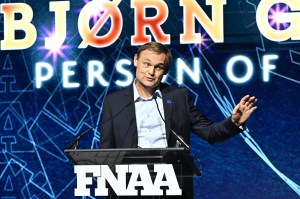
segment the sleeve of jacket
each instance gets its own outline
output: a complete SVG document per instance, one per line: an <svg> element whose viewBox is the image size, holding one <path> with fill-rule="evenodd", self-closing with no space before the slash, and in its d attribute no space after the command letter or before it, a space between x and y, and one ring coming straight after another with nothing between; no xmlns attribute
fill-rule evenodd
<svg viewBox="0 0 300 199"><path fill-rule="evenodd" d="M113 123L110 105L109 100L109 96L106 96L103 103L102 108L101 124L100 133L100 147L101 149L110 148L115 148L115 140L113 132Z"/></svg>
<svg viewBox="0 0 300 199"><path fill-rule="evenodd" d="M189 94L187 90L186 91L186 99L188 106L190 116L191 126L191 130L199 136L208 142L212 144L213 143L223 141L234 136L239 133L243 131L238 127L231 121L230 117L220 122L214 122L209 119L194 105L190 95Z"/></svg>

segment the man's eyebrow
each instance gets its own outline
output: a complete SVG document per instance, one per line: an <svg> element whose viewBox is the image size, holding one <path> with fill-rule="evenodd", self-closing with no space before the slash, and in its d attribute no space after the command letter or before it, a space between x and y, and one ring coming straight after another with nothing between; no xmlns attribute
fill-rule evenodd
<svg viewBox="0 0 300 199"><path fill-rule="evenodd" d="M165 63L162 62L160 63L155 64L155 66L163 66L164 68L165 64ZM153 61L148 58L146 58L141 61L146 62L151 62Z"/></svg>
<svg viewBox="0 0 300 199"><path fill-rule="evenodd" d="M142 61L147 61L151 62L152 61L148 58L146 58Z"/></svg>
<svg viewBox="0 0 300 199"><path fill-rule="evenodd" d="M165 67L165 64L163 63L159 63L154 66L158 67L157 66L161 67Z"/></svg>

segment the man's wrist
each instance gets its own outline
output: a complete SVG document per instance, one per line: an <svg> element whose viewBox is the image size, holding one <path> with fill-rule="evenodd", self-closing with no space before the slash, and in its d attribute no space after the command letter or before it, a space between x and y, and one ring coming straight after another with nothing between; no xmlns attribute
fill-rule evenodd
<svg viewBox="0 0 300 199"><path fill-rule="evenodd" d="M236 122L231 118L231 120L236 126L242 130L245 130L246 128L246 123L244 123L240 124Z"/></svg>

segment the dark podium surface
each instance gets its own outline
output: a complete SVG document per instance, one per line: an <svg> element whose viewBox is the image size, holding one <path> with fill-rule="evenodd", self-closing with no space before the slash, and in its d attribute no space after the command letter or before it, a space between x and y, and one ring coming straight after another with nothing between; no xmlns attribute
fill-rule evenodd
<svg viewBox="0 0 300 199"><path fill-rule="evenodd" d="M189 151L184 148L123 148L121 149L66 149L65 152L72 161L73 165L108 165L112 167L116 165L127 164L145 164L150 166L154 164L172 164L177 172L177 176L201 176L201 171L198 169L189 153Z"/></svg>

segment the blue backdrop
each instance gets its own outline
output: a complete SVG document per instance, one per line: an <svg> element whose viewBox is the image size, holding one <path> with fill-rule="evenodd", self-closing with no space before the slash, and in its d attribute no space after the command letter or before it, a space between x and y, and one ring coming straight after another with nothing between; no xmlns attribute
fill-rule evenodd
<svg viewBox="0 0 300 199"><path fill-rule="evenodd" d="M165 79L166 83L183 86L189 89L197 106L212 120L219 121L229 116L232 109L242 96L249 94L256 96L258 109L247 123L248 129L240 135L221 143L210 145L193 134L191 140L192 155L201 159L204 166L203 176L194 180L194 194L196 198L300 198L300 148L299 97L300 79L300 52L298 40L289 40L277 42L266 39L258 29L256 21L256 10L260 1L252 0L228 1L224 8L224 42L216 43L199 23L195 23L196 30L202 33L203 44L180 44L180 36L183 32L183 11L179 0L166 0L169 10L168 18L161 26L164 32L171 35L171 43L167 46L171 49L174 59L172 67ZM95 125L101 120L102 101L105 94L123 88L116 81L130 81L130 75L116 69L115 64L123 58L132 62L137 46L131 46L131 37L135 32L134 9L130 7L130 1L121 1L118 6L123 16L123 26L121 34L113 44L100 48L89 46L85 48L77 48L82 41L78 28L78 18L80 11L89 1L85 0L70 1L70 9L67 13L67 32L66 39L60 49L51 53L49 49L45 49L45 37L50 36L54 25L54 13L49 11L49 1L19 0L2 0L1 5L8 3L25 3L33 9L33 23L37 31L37 37L33 45L25 49L5 50L1 47L0 58L0 198L74 198L74 191L76 180L72 164L63 151L75 136ZM253 73L247 80L241 83L235 82L227 71L229 61L238 55L251 61ZM109 84L106 86L96 81L94 86L88 86L88 63L92 60L102 62L103 68L102 78ZM37 75L36 71L37 63L49 63L54 72L49 80L42 82L41 88L36 87ZM101 133L97 128L81 139L80 148L98 148ZM75 75L70 75L69 82L79 82L80 87L68 88L63 83L63 64L67 61L77 61L73 69ZM277 67L269 70L269 81L265 81L263 58L266 54L278 56L271 63ZM244 61L237 61L233 69L233 75L239 78L244 77L249 71ZM285 4L276 4L270 10L270 15L275 11L290 12ZM2 11L0 15L0 28L1 40L4 40L5 19ZM206 5L204 1L197 1L208 15L211 16L211 7ZM109 19L98 34L106 34L111 25ZM122 67L134 75L135 71L132 63ZM291 24L275 24L273 28L282 29L288 28ZM15 38L24 38L24 32L16 30ZM152 17L156 12L150 9L147 13ZM21 19L21 15L15 14L16 19ZM44 69L41 74L45 75L48 71ZM151 31L147 30L147 34L151 35ZM91 19L91 25L96 22Z"/></svg>

